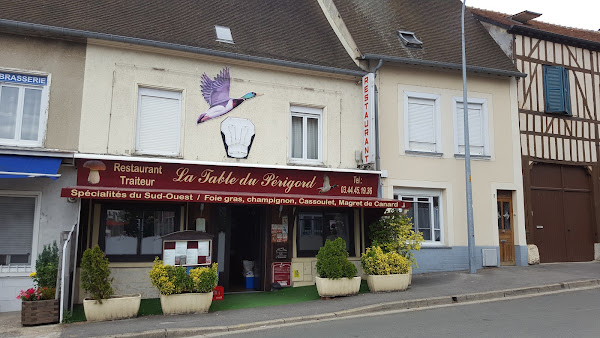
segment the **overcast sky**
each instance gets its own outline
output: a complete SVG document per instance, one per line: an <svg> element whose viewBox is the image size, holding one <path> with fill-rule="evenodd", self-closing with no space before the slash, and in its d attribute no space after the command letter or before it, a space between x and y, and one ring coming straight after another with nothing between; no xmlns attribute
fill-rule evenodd
<svg viewBox="0 0 600 338"><path fill-rule="evenodd" d="M501 13L514 14L527 10L543 14L537 20L545 22L564 26L580 28L596 31L600 29L600 0L466 0L466 6L496 11Z"/></svg>

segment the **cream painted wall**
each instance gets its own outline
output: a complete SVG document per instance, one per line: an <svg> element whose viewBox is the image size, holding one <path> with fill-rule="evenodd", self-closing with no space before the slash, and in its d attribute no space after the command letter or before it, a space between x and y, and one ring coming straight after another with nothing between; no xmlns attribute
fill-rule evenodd
<svg viewBox="0 0 600 338"><path fill-rule="evenodd" d="M323 108L323 158L324 166L335 168L356 168L354 152L361 149L360 78L338 78L318 76L308 72L300 73L278 68L225 59L208 58L192 54L176 53L169 55L167 51L159 51L146 48L137 50L121 45L96 43L92 41L88 44L79 150L85 153L132 155L135 151L137 113L138 87L160 88L182 92L181 158L189 160L287 165L289 155L290 105L299 105ZM200 93L200 76L205 72L213 79L225 66L229 66L232 79L230 92L232 97L239 97L251 91L265 94L247 101L225 116L197 125L195 119L209 107ZM239 160L227 158L220 133L220 124L227 116L248 118L255 124L256 135L247 160Z"/></svg>
<svg viewBox="0 0 600 338"><path fill-rule="evenodd" d="M0 46L0 69L8 71L28 73L28 71L46 74L51 78L49 93L48 116L44 143L44 147L49 149L76 150L78 145L82 89L85 59L85 44L81 44L56 40L0 34Z"/></svg>
<svg viewBox="0 0 600 338"><path fill-rule="evenodd" d="M383 67L376 80L379 90L381 157L381 169L388 171L389 177L383 180L384 197L393 198L393 187L442 189L442 206L445 246L467 246L467 239L464 159L455 156L453 97L462 97L462 78L458 72L399 67ZM515 213L515 245L525 245L523 199L516 92L516 81L512 78L470 74L468 78L468 97L487 100L490 156L486 159L472 159L472 183L475 232L475 241L477 246L498 246L497 216L495 199L497 189L515 190L513 201ZM404 108L404 91L440 95L442 156L437 157L405 153Z"/></svg>

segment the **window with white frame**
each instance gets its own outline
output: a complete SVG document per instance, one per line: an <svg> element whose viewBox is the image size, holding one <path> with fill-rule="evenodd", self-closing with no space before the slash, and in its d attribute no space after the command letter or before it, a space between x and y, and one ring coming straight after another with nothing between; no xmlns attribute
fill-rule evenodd
<svg viewBox="0 0 600 338"><path fill-rule="evenodd" d="M411 204L407 214L408 217L412 218L413 230L422 232L425 243L439 244L444 243L444 236L441 218L441 191L437 190L416 190L412 191L404 191L395 193L394 198Z"/></svg>
<svg viewBox="0 0 600 338"><path fill-rule="evenodd" d="M489 156L489 137L488 122L487 101L482 99L469 99L468 108L470 154L478 156ZM464 129L464 107L462 98L454 98L455 144L455 154L465 154Z"/></svg>
<svg viewBox="0 0 600 338"><path fill-rule="evenodd" d="M0 144L6 145L39 147L43 145L47 115L49 76L45 75L32 75L12 73L0 71Z"/></svg>
<svg viewBox="0 0 600 338"><path fill-rule="evenodd" d="M33 250L33 239L36 221L36 208L37 196L8 195L0 195L0 236L0 271L7 272L20 271L24 268L29 272L32 266Z"/></svg>
<svg viewBox="0 0 600 338"><path fill-rule="evenodd" d="M180 155L181 123L181 92L144 88L139 88L138 103L138 114L136 144L136 152L140 154L175 156Z"/></svg>
<svg viewBox="0 0 600 338"><path fill-rule="evenodd" d="M404 118L405 126L404 130L405 138L405 150L410 151L432 153L441 153L441 117L439 105L439 95L409 92L404 92Z"/></svg>
<svg viewBox="0 0 600 338"><path fill-rule="evenodd" d="M322 163L322 109L296 106L291 106L291 130L290 159L293 162L308 163Z"/></svg>

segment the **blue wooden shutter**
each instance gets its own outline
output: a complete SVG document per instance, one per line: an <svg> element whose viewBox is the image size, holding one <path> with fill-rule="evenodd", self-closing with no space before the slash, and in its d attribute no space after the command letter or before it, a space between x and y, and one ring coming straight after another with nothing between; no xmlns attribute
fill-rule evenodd
<svg viewBox="0 0 600 338"><path fill-rule="evenodd" d="M568 70L562 67L555 66L543 65L545 102L545 112L558 112L571 114L570 107L570 98L569 87Z"/></svg>
<svg viewBox="0 0 600 338"><path fill-rule="evenodd" d="M563 92L564 112L568 114L569 115L571 115L571 108L570 95L569 74L568 69L560 67L562 69L563 83Z"/></svg>

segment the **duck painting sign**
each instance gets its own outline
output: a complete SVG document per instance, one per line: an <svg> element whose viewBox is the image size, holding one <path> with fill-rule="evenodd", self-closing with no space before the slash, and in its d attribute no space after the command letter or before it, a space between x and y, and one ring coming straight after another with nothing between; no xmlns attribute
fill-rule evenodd
<svg viewBox="0 0 600 338"><path fill-rule="evenodd" d="M375 116L374 78L374 73L370 73L362 77L362 103L363 125L363 145L362 160L364 164L375 163Z"/></svg>
<svg viewBox="0 0 600 338"><path fill-rule="evenodd" d="M209 109L200 115L197 120L197 124L202 123L214 118L224 115L228 113L240 105L245 101L253 98L262 95L254 92L250 92L239 98L230 98L230 75L229 68L225 67L213 80L204 72L201 78L201 89L203 97L209 105Z"/></svg>

